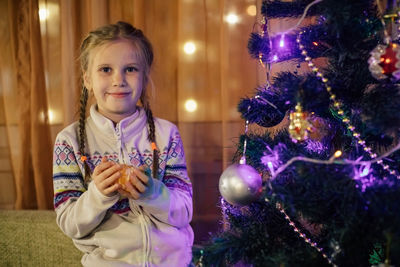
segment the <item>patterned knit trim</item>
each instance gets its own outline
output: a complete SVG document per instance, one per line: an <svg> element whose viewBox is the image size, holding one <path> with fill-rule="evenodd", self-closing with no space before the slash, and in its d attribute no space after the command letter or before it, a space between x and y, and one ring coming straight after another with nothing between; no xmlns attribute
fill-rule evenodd
<svg viewBox="0 0 400 267"><path fill-rule="evenodd" d="M178 164L174 165L167 165L165 168L166 172L167 170L170 171L179 171L186 170L187 168L185 164Z"/></svg>
<svg viewBox="0 0 400 267"><path fill-rule="evenodd" d="M63 203L70 199L71 198L76 198L80 197L83 193L82 191L72 190L68 190L60 193L56 193L54 196L54 207L55 209Z"/></svg>
<svg viewBox="0 0 400 267"><path fill-rule="evenodd" d="M192 197L192 187L191 183L188 183L174 176L169 176L169 175L163 177L163 183L169 188L174 189L178 189L182 190L186 192Z"/></svg>
<svg viewBox="0 0 400 267"><path fill-rule="evenodd" d="M53 174L53 179L56 180L66 179L71 180L82 180L83 182L83 177L81 173L82 172L61 172Z"/></svg>
<svg viewBox="0 0 400 267"><path fill-rule="evenodd" d="M73 147L65 140L60 141L62 140L56 140L55 144L56 148L58 146L64 146L70 148L72 151L73 149Z"/></svg>
<svg viewBox="0 0 400 267"><path fill-rule="evenodd" d="M129 200L127 198L123 198L125 199L120 200L112 206L109 210L113 211L114 213L119 214L125 213L129 211L130 211Z"/></svg>

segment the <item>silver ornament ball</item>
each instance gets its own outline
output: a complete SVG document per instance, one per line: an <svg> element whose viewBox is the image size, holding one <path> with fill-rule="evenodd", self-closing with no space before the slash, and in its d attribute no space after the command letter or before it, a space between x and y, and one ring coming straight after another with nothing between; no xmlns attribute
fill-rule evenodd
<svg viewBox="0 0 400 267"><path fill-rule="evenodd" d="M222 174L219 181L219 190L223 198L228 202L234 205L247 205L256 200L260 195L262 188L262 180L260 174L252 167L246 164L233 164L226 169Z"/></svg>

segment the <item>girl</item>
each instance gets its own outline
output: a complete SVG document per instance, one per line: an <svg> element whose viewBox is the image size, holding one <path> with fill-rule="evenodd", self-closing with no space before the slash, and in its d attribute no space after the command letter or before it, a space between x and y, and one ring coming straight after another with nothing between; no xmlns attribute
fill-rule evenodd
<svg viewBox="0 0 400 267"><path fill-rule="evenodd" d="M108 25L91 32L82 42L80 58L84 84L81 95L80 120L60 132L56 139L53 164L54 202L58 225L66 235L72 238L75 244L84 254L81 261L84 266L188 266L191 260L191 247L193 243L193 232L189 224L192 217L192 186L187 174L182 142L177 127L170 122L157 118L153 118L146 92L146 87L153 58L152 46L141 31L124 22ZM118 181L121 175L121 164L134 165L133 176L122 186ZM86 118L86 105L89 93L93 94L96 101L90 108L90 116ZM136 105L140 98L141 107Z"/></svg>

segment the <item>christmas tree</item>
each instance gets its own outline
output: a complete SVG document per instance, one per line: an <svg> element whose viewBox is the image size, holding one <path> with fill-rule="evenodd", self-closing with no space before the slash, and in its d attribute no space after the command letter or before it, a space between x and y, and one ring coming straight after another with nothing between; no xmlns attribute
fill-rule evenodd
<svg viewBox="0 0 400 267"><path fill-rule="evenodd" d="M194 251L194 263L199 266L400 266L400 182L399 159L400 96L398 82L400 78L399 13L396 1L349 0L320 0L312 1L298 0L294 1L263 1L261 11L262 16L261 27L250 36L248 46L249 54L263 65L268 76L271 64L287 61L309 69L306 73L283 71L267 79L266 83L256 88L254 95L242 99L238 106L246 125L233 165L228 167L221 176L219 185L224 228L205 244ZM268 33L270 19L298 18L294 27L273 36ZM288 122L278 133L246 131L249 123L266 128L284 124ZM304 18L311 22L304 27Z"/></svg>

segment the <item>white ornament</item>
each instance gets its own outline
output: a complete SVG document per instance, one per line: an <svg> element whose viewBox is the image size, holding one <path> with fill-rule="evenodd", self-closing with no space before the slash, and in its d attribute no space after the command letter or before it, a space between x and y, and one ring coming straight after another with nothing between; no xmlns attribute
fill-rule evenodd
<svg viewBox="0 0 400 267"><path fill-rule="evenodd" d="M262 189L262 179L260 174L252 167L246 164L233 164L226 169L222 174L219 181L219 190L223 198L228 202L234 205L247 205L256 200L257 200L261 193Z"/></svg>

